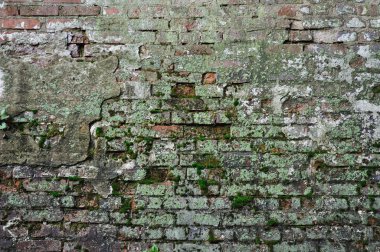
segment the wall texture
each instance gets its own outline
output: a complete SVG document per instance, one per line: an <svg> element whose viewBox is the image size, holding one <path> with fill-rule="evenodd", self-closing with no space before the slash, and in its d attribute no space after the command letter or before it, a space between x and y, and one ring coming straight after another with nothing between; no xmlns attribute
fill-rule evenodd
<svg viewBox="0 0 380 252"><path fill-rule="evenodd" d="M380 8L378 0L4 0L0 5L0 251L144 251L155 244L163 251L208 251L212 252L289 251L380 251L380 168Z"/></svg>

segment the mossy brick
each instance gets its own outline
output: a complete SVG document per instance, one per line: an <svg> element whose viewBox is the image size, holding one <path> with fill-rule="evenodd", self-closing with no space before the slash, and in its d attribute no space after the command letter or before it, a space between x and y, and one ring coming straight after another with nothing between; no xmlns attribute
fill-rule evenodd
<svg viewBox="0 0 380 252"><path fill-rule="evenodd" d="M136 189L136 195L155 196L162 196L166 193L168 186L164 185L159 185L139 184Z"/></svg>
<svg viewBox="0 0 380 252"><path fill-rule="evenodd" d="M178 42L178 33L174 32L159 32L156 37L156 43L161 44L177 44Z"/></svg>
<svg viewBox="0 0 380 252"><path fill-rule="evenodd" d="M348 208L348 204L346 199L338 198L332 198L325 197L317 199L316 203L316 207L319 208L329 210L335 210L333 209L339 210L343 210Z"/></svg>
<svg viewBox="0 0 380 252"><path fill-rule="evenodd" d="M207 139L218 139L218 138L222 139L226 134L230 134L230 126L185 126L184 129L184 137L187 138L196 138L201 136L206 138Z"/></svg>
<svg viewBox="0 0 380 252"><path fill-rule="evenodd" d="M186 240L187 237L185 228L181 227L177 227L175 228L166 229L165 232L165 238L168 240Z"/></svg>
<svg viewBox="0 0 380 252"><path fill-rule="evenodd" d="M66 221L84 223L105 223L109 222L109 215L106 211L102 211L92 210L94 211L86 210L71 210L73 211L69 211L64 214L64 220Z"/></svg>
<svg viewBox="0 0 380 252"><path fill-rule="evenodd" d="M220 221L220 217L217 215L206 213L199 213L192 211L182 211L177 213L177 224L180 225L203 225L207 226L209 225L214 226L218 226L218 225Z"/></svg>
<svg viewBox="0 0 380 252"><path fill-rule="evenodd" d="M239 194L246 195L256 195L257 193L257 187L256 185L248 184L232 184L230 185L222 185L220 191L221 195L226 196L235 196Z"/></svg>
<svg viewBox="0 0 380 252"><path fill-rule="evenodd" d="M315 189L316 194L333 195L349 196L351 195L353 196L358 195L357 186L357 184L345 183L328 184L324 183L318 183L316 186L316 191Z"/></svg>
<svg viewBox="0 0 380 252"><path fill-rule="evenodd" d="M137 216L131 220L133 225L144 226L148 225L151 226L170 226L174 224L175 222L175 215L167 213L158 212L154 213L147 213L143 215Z"/></svg>
<svg viewBox="0 0 380 252"><path fill-rule="evenodd" d="M165 209L183 209L187 207L187 199L182 197L170 197L166 199L165 199L163 203L164 210Z"/></svg>
<svg viewBox="0 0 380 252"><path fill-rule="evenodd" d="M328 252L342 252L346 251L346 247L344 246L345 245L340 243L328 241L323 241L320 245L321 250Z"/></svg>
<svg viewBox="0 0 380 252"><path fill-rule="evenodd" d="M155 228L153 229L145 229L143 233L142 234L141 238L144 239L154 240L161 239L164 237L164 233L162 228Z"/></svg>
<svg viewBox="0 0 380 252"><path fill-rule="evenodd" d="M204 139L206 140L197 139L196 144L197 153L201 153L199 154L206 153L215 153L218 149L218 144L217 140L210 140Z"/></svg>
<svg viewBox="0 0 380 252"><path fill-rule="evenodd" d="M192 243L186 242L188 243L181 243L177 245L176 244L176 249L178 249L180 251L197 251L212 252L216 252L221 251L221 246L218 244L198 244ZM207 238L204 239L207 240Z"/></svg>
<svg viewBox="0 0 380 252"><path fill-rule="evenodd" d="M58 209L54 210L51 209L47 210L27 210L23 217L23 220L30 222L40 222L44 221L51 222L57 222L62 220L64 216L63 215L62 211Z"/></svg>
<svg viewBox="0 0 380 252"><path fill-rule="evenodd" d="M232 213L226 214L223 218L223 225L226 226L251 226L264 225L266 222L266 217L261 213L255 213L251 211L249 215L245 214L237 213Z"/></svg>
<svg viewBox="0 0 380 252"><path fill-rule="evenodd" d="M231 203L229 199L225 197L221 198L210 198L210 209L214 210L225 209L230 209L231 207Z"/></svg>
<svg viewBox="0 0 380 252"><path fill-rule="evenodd" d="M281 243L275 244L273 247L273 251L279 252L282 251L289 251L293 252L300 251L311 252L318 251L317 249L317 245L313 243L309 242L306 242L298 244L291 244L283 242Z"/></svg>
<svg viewBox="0 0 380 252"><path fill-rule="evenodd" d="M251 242L255 241L257 233L257 231L253 228L243 228L239 227L235 229L234 230L234 235L236 236L238 241L245 242Z"/></svg>
<svg viewBox="0 0 380 252"><path fill-rule="evenodd" d="M32 180L24 180L23 182L23 186L26 191L54 191L63 192L66 188L67 184L67 180L58 180L60 181L53 180L49 181L45 179L34 179Z"/></svg>
<svg viewBox="0 0 380 252"><path fill-rule="evenodd" d="M188 201L188 205L190 210L203 210L208 209L208 198L206 197L190 197L186 200Z"/></svg>
<svg viewBox="0 0 380 252"><path fill-rule="evenodd" d="M48 194L47 194L43 192L35 192L37 193L33 193L29 194L29 198L30 206L33 207L47 207L49 206L54 207L58 207L60 204L60 197L58 196L62 196L61 193L55 192L51 192Z"/></svg>
<svg viewBox="0 0 380 252"><path fill-rule="evenodd" d="M225 243L223 244L224 248L223 247L223 252L232 251L250 251L252 250L257 251L261 251L266 252L270 251L270 247L268 245L264 244L259 245L253 244L248 244L233 242L235 243Z"/></svg>
<svg viewBox="0 0 380 252"><path fill-rule="evenodd" d="M200 213L194 215L194 224L202 226L218 226L221 221L220 215L218 214Z"/></svg>
<svg viewBox="0 0 380 252"><path fill-rule="evenodd" d="M155 153L153 150L150 154L150 156L149 160L151 165L154 166L176 166L179 162L178 154L177 153L172 151L170 152L163 152Z"/></svg>
<svg viewBox="0 0 380 252"><path fill-rule="evenodd" d="M139 227L132 227L124 226L118 230L118 234L121 238L123 240L128 240L139 239L141 235L141 228Z"/></svg>
<svg viewBox="0 0 380 252"><path fill-rule="evenodd" d="M3 208L14 208L27 207L30 205L29 200L28 194L5 193L3 193L0 197L0 207Z"/></svg>
<svg viewBox="0 0 380 252"><path fill-rule="evenodd" d="M212 111L209 111L205 112L197 112L193 114L194 122L194 124L205 125L210 125L215 124L215 115Z"/></svg>
<svg viewBox="0 0 380 252"><path fill-rule="evenodd" d="M219 86L203 85L201 86L195 86L195 95L199 97L214 98L219 98L223 97L223 88Z"/></svg>
<svg viewBox="0 0 380 252"><path fill-rule="evenodd" d="M279 229L275 228L275 229L266 230L259 234L260 238L265 242L277 242L281 240L281 233Z"/></svg>
<svg viewBox="0 0 380 252"><path fill-rule="evenodd" d="M188 235L187 239L190 241L205 241L209 239L209 235L210 229L209 229L205 227L194 227L192 226L188 228Z"/></svg>
<svg viewBox="0 0 380 252"><path fill-rule="evenodd" d="M222 166L228 168L238 168L249 167L253 167L257 166L258 157L257 154L253 154L250 152L226 152L222 154L221 155L220 153L221 157Z"/></svg>
<svg viewBox="0 0 380 252"><path fill-rule="evenodd" d="M251 151L251 143L250 141L238 140L219 140L218 143L218 151L226 152L230 151L234 151L245 152Z"/></svg>
<svg viewBox="0 0 380 252"><path fill-rule="evenodd" d="M124 224L129 223L129 218L126 213L115 212L111 212L110 215L110 222L114 224Z"/></svg>

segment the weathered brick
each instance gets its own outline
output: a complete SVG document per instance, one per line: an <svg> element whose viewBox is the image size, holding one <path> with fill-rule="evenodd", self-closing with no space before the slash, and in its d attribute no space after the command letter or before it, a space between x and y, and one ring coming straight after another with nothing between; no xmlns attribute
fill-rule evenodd
<svg viewBox="0 0 380 252"><path fill-rule="evenodd" d="M4 29L12 29L31 30L36 30L40 29L41 25L41 22L37 19L28 19L22 18L24 19L18 18L20 19L0 19L0 27Z"/></svg>
<svg viewBox="0 0 380 252"><path fill-rule="evenodd" d="M100 14L100 10L102 9L98 6L60 6L59 9L59 15L62 16L96 16Z"/></svg>
<svg viewBox="0 0 380 252"><path fill-rule="evenodd" d="M32 240L30 241L23 241L17 242L16 246L17 250L22 251L29 251L27 250L36 251L61 251L61 244L62 242L58 240Z"/></svg>
<svg viewBox="0 0 380 252"><path fill-rule="evenodd" d="M0 8L0 17L15 16L19 15L18 14L18 10L16 6L5 6Z"/></svg>
<svg viewBox="0 0 380 252"><path fill-rule="evenodd" d="M58 15L58 6L21 6L19 10L20 11L20 15L25 16L53 16Z"/></svg>

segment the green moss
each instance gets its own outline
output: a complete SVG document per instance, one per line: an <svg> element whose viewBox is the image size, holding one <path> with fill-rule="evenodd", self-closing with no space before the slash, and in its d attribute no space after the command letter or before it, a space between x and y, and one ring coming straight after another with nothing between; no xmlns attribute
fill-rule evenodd
<svg viewBox="0 0 380 252"><path fill-rule="evenodd" d="M380 85L376 86L372 89L373 93L378 94L376 93L380 93Z"/></svg>
<svg viewBox="0 0 380 252"><path fill-rule="evenodd" d="M132 199L126 198L128 199L122 198L122 204L119 210L120 213L126 213L131 210L131 205L132 207L131 200Z"/></svg>
<svg viewBox="0 0 380 252"><path fill-rule="evenodd" d="M154 110L150 110L150 113L154 114L161 113L164 111L160 109L152 109Z"/></svg>
<svg viewBox="0 0 380 252"><path fill-rule="evenodd" d="M198 136L197 139L201 141L205 141L206 139L206 137L201 135L202 136Z"/></svg>
<svg viewBox="0 0 380 252"><path fill-rule="evenodd" d="M207 193L208 191L208 184L206 179L199 179L198 182L198 184L200 188L202 191L202 192Z"/></svg>
<svg viewBox="0 0 380 252"><path fill-rule="evenodd" d="M230 134L226 134L222 137L224 137L224 139L229 140L232 138Z"/></svg>
<svg viewBox="0 0 380 252"><path fill-rule="evenodd" d="M272 218L268 220L267 223L268 226L277 226L279 223L277 219L274 219Z"/></svg>
<svg viewBox="0 0 380 252"><path fill-rule="evenodd" d="M61 193L56 191L52 191L51 193L50 191L50 195L52 195L54 197L58 197L62 194Z"/></svg>
<svg viewBox="0 0 380 252"><path fill-rule="evenodd" d="M306 193L305 191L304 197L308 199L311 199L313 196L314 192L312 188L310 188Z"/></svg>
<svg viewBox="0 0 380 252"><path fill-rule="evenodd" d="M255 244L259 245L260 243L261 245L261 241L259 237L257 235L255 239Z"/></svg>
<svg viewBox="0 0 380 252"><path fill-rule="evenodd" d="M372 146L376 148L380 148L380 141L376 142L372 145Z"/></svg>
<svg viewBox="0 0 380 252"><path fill-rule="evenodd" d="M153 244L155 245L151 245L153 246L147 250L143 251L146 252L159 252L159 247L158 249L157 245Z"/></svg>
<svg viewBox="0 0 380 252"><path fill-rule="evenodd" d="M208 242L210 242L212 244L217 243L219 241L215 236L214 232L211 228L211 230L209 230Z"/></svg>
<svg viewBox="0 0 380 252"><path fill-rule="evenodd" d="M46 136L48 139L61 134L61 131L60 133L58 125L53 124L51 125L50 125L46 134Z"/></svg>
<svg viewBox="0 0 380 252"><path fill-rule="evenodd" d="M232 208L241 208L245 206L249 206L253 204L253 199L255 199L251 196L245 196L239 195L235 197L234 197L231 204Z"/></svg>
<svg viewBox="0 0 380 252"><path fill-rule="evenodd" d="M29 128L36 127L40 124L39 123L38 119L34 119L30 121L29 121L27 125Z"/></svg>
<svg viewBox="0 0 380 252"><path fill-rule="evenodd" d="M235 107L239 105L240 101L239 103L239 99L235 99L233 104Z"/></svg>
<svg viewBox="0 0 380 252"><path fill-rule="evenodd" d="M98 127L97 127L95 131L95 136L98 137L104 137L104 132L102 128Z"/></svg>
<svg viewBox="0 0 380 252"><path fill-rule="evenodd" d="M45 135L41 135L39 140L38 143L39 148L43 148L47 139L47 136Z"/></svg>
<svg viewBox="0 0 380 252"><path fill-rule="evenodd" d="M119 196L122 194L120 193L121 187L120 182L116 181L111 184L112 190L112 195L115 196Z"/></svg>
<svg viewBox="0 0 380 252"><path fill-rule="evenodd" d="M83 179L78 176L69 176L68 179L70 181L82 181Z"/></svg>
<svg viewBox="0 0 380 252"><path fill-rule="evenodd" d="M132 149L133 144L132 142L126 141L124 143L126 149L125 153L129 159L136 159L137 157L137 153L133 151L133 147Z"/></svg>
<svg viewBox="0 0 380 252"><path fill-rule="evenodd" d="M139 184L154 184L164 182L168 177L169 179L168 170L164 169L149 169L148 168L147 173L144 179L138 181Z"/></svg>

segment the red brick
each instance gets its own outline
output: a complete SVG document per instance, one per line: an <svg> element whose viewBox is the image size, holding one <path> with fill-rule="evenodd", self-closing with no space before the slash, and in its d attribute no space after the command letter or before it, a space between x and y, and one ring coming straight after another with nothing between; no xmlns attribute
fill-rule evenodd
<svg viewBox="0 0 380 252"><path fill-rule="evenodd" d="M106 15L115 15L123 13L121 11L121 10L115 7L105 7L103 11L103 14Z"/></svg>
<svg viewBox="0 0 380 252"><path fill-rule="evenodd" d="M0 17L13 16L14 16L18 15L18 11L16 6L6 6L2 8L0 8Z"/></svg>
<svg viewBox="0 0 380 252"><path fill-rule="evenodd" d="M25 16L54 16L58 15L58 6L21 6L20 9L20 15Z"/></svg>
<svg viewBox="0 0 380 252"><path fill-rule="evenodd" d="M100 12L101 8L98 6L60 6L59 11L59 15L64 16L96 16L100 14Z"/></svg>
<svg viewBox="0 0 380 252"><path fill-rule="evenodd" d="M4 29L18 29L33 30L40 29L41 25L40 21L37 19L28 19L22 18L24 19L0 19L0 27Z"/></svg>
<svg viewBox="0 0 380 252"><path fill-rule="evenodd" d="M292 6L286 6L282 7L278 12L278 15L281 16L295 17L296 15L296 9Z"/></svg>

